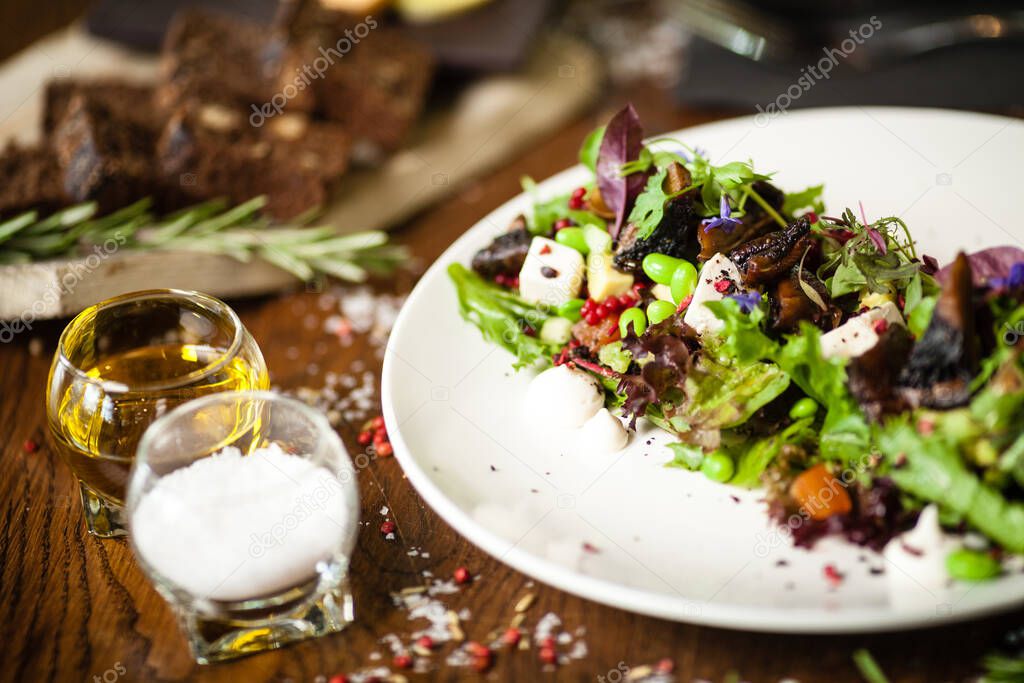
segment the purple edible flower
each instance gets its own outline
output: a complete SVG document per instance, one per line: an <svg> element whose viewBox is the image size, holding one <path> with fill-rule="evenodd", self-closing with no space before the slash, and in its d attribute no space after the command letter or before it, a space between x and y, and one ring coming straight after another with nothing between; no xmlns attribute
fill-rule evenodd
<svg viewBox="0 0 1024 683"><path fill-rule="evenodd" d="M761 302L761 293L754 291L734 294L725 297L734 300L738 303L742 312L748 314L754 310Z"/></svg>
<svg viewBox="0 0 1024 683"><path fill-rule="evenodd" d="M989 283L993 288L1006 289L1012 289L1024 286L1024 262L1018 262L1013 264L1007 277L1002 277L992 278Z"/></svg>
<svg viewBox="0 0 1024 683"><path fill-rule="evenodd" d="M741 222L737 219L731 219L731 209L727 195L723 193L721 197L720 206L720 216L715 218L703 219L702 224L706 233L713 229L720 227L726 231L726 233L731 233Z"/></svg>

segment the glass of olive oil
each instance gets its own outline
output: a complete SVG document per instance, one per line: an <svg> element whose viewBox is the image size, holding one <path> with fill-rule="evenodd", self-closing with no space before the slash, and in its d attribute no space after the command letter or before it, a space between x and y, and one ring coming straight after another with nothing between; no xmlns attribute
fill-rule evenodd
<svg viewBox="0 0 1024 683"><path fill-rule="evenodd" d="M161 415L192 399L217 392L268 389L269 377L261 351L234 311L222 301L198 292L166 289L135 292L116 297L87 308L74 318L61 335L48 379L47 414L52 443L79 481L88 531L99 537L112 537L126 534L122 516L128 478L139 441L147 427Z"/></svg>

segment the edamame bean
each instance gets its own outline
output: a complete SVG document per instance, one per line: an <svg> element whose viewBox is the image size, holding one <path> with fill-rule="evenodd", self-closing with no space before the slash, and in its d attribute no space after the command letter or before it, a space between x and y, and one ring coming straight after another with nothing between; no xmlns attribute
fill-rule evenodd
<svg viewBox="0 0 1024 683"><path fill-rule="evenodd" d="M715 452L705 456L701 465L701 470L705 476L714 481L723 483L732 478L735 468L733 461L729 456L723 453Z"/></svg>
<svg viewBox="0 0 1024 683"><path fill-rule="evenodd" d="M625 337L629 332L631 326L633 333L637 336L642 335L647 326L647 320L643 311L637 307L632 307L622 312L619 319L619 328L621 336Z"/></svg>
<svg viewBox="0 0 1024 683"><path fill-rule="evenodd" d="M952 552L946 557L946 568L952 578L964 581L982 581L990 579L1000 574L1002 569L1000 563L990 555L986 553L963 548Z"/></svg>
<svg viewBox="0 0 1024 683"><path fill-rule="evenodd" d="M673 273L670 283L670 287L673 299L677 305L694 293L697 284L698 274L694 265L686 261L682 261Z"/></svg>
<svg viewBox="0 0 1024 683"><path fill-rule="evenodd" d="M793 419L800 419L810 417L816 414L818 407L817 401L809 397L804 397L793 404L789 412L789 416Z"/></svg>
<svg viewBox="0 0 1024 683"><path fill-rule="evenodd" d="M666 301L656 300L649 304L647 310L647 317L651 325L660 323L675 314L676 310L676 305Z"/></svg>
<svg viewBox="0 0 1024 683"><path fill-rule="evenodd" d="M556 233L555 238L556 242L565 246L572 248L585 255L590 251L584 237L584 232L582 228L574 227L568 227L560 230Z"/></svg>
<svg viewBox="0 0 1024 683"><path fill-rule="evenodd" d="M555 309L558 316L566 318L574 322L579 321L582 317L580 312L584 304L584 299L572 299L560 305Z"/></svg>
<svg viewBox="0 0 1024 683"><path fill-rule="evenodd" d="M656 253L651 253L644 257L642 264L642 268L647 275L655 282L659 284L669 285L676 270L685 261L664 254Z"/></svg>

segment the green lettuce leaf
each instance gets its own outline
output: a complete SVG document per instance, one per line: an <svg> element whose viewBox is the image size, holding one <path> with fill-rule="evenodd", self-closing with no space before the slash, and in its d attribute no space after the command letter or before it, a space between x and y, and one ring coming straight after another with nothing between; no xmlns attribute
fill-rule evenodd
<svg viewBox="0 0 1024 683"><path fill-rule="evenodd" d="M684 419L692 431L702 431L728 429L745 423L753 414L783 393L789 386L789 378L776 364L760 362L743 362L716 358L713 350L705 346L705 351L686 378L684 386L685 399L675 412L675 416Z"/></svg>
<svg viewBox="0 0 1024 683"><path fill-rule="evenodd" d="M774 461L785 445L804 442L814 438L817 432L811 427L815 418L804 418L793 423L779 433L765 437L745 446L734 459L737 461L736 471L729 483L740 487L754 488L760 485L761 476L769 465Z"/></svg>
<svg viewBox="0 0 1024 683"><path fill-rule="evenodd" d="M527 302L512 293L484 280L480 276L458 263L452 263L447 271L456 288L462 317L476 326L487 341L501 346L518 357L514 367L518 369L542 361L550 364L552 355L559 351L560 345L545 342L525 332L524 328L528 326L536 330L553 314L543 308Z"/></svg>
<svg viewBox="0 0 1024 683"><path fill-rule="evenodd" d="M888 456L905 460L905 465L891 468L890 475L900 488L922 499L933 502L963 516L972 526L1010 551L1016 553L1024 553L1024 503L1008 501L999 491L981 482L978 476L968 469L956 443L938 433L923 437L905 420L893 420L878 431L876 438L880 451Z"/></svg>
<svg viewBox="0 0 1024 683"><path fill-rule="evenodd" d="M824 212L823 191L825 185L819 184L807 188L798 192L786 193L782 209L783 214L787 216L795 216L797 212L809 211L813 211L819 215Z"/></svg>
<svg viewBox="0 0 1024 683"><path fill-rule="evenodd" d="M704 455L703 449L699 446L679 442L666 444L672 452L674 456L672 461L665 464L669 467L676 467L692 471L698 471L703 463Z"/></svg>

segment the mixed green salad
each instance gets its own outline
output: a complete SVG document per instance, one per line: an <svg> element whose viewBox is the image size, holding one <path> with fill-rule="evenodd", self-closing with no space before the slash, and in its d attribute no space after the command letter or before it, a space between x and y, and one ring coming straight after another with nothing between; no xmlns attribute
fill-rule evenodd
<svg viewBox="0 0 1024 683"><path fill-rule="evenodd" d="M592 177L569 194L534 198L534 208L474 257L471 269L456 263L449 268L463 316L514 356L516 368L564 365L597 378L606 392L606 406L630 422L645 418L673 435L671 467L700 471L718 483L765 490L771 515L781 523L798 514L803 522L792 528L795 542L806 546L831 533L877 550L913 525L925 505L936 504L943 528L985 538L951 554L945 564L955 579L979 580L1000 574L1006 557L1024 551L1024 250L1006 246L959 257L945 268L919 251L906 224L897 216L870 218L863 206L826 213L820 185L788 192L744 160L716 165L702 152L670 138L645 142L636 112L630 105L586 138L579 155Z"/></svg>

